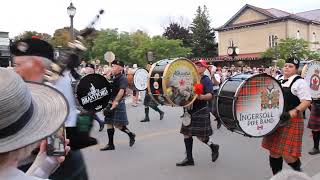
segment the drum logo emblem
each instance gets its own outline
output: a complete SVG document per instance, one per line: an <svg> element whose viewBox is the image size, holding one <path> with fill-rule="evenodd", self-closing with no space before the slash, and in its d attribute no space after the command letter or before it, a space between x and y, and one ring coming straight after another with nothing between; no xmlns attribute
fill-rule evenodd
<svg viewBox="0 0 320 180"><path fill-rule="evenodd" d="M280 91L273 88L268 88L264 90L262 90L261 95L261 110L266 109L274 109L279 108L279 101Z"/></svg>
<svg viewBox="0 0 320 180"><path fill-rule="evenodd" d="M316 69L310 79L310 88L315 91L317 91L319 89L320 81L319 75L319 71L320 70Z"/></svg>
<svg viewBox="0 0 320 180"><path fill-rule="evenodd" d="M94 102L108 95L109 93L106 87L105 87L101 89L96 89L93 85L92 83L90 89L90 90L87 95L87 96L82 97L81 99L82 105L86 105L86 104Z"/></svg>

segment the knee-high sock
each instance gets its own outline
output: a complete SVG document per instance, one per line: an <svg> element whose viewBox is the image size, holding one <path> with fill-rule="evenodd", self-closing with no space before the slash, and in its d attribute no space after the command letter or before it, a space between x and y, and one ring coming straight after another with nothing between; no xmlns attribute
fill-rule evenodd
<svg viewBox="0 0 320 180"><path fill-rule="evenodd" d="M149 107L147 106L145 106L145 119L149 119Z"/></svg>
<svg viewBox="0 0 320 180"><path fill-rule="evenodd" d="M186 151L188 161L189 160L193 160L192 150L193 146L193 138L191 137L187 138L184 139L184 140Z"/></svg>
<svg viewBox="0 0 320 180"><path fill-rule="evenodd" d="M270 166L274 175L278 173L278 172L282 170L283 163L283 159L282 157L278 158L274 158L270 156L269 155L269 160Z"/></svg>
<svg viewBox="0 0 320 180"><path fill-rule="evenodd" d="M107 144L111 145L114 145L113 139L114 141L114 135L115 129L113 128L109 129L107 129L108 139L109 137L109 143Z"/></svg>
<svg viewBox="0 0 320 180"><path fill-rule="evenodd" d="M125 133L128 134L129 138L130 137L134 134L125 126L123 126L120 130Z"/></svg>
<svg viewBox="0 0 320 180"><path fill-rule="evenodd" d="M209 137L201 141L204 143L210 147L211 147L212 144L214 144L210 139Z"/></svg>
<svg viewBox="0 0 320 180"><path fill-rule="evenodd" d="M301 162L299 158L294 162L292 163L288 163L289 166L293 168L292 169L296 170L297 171L301 171Z"/></svg>
<svg viewBox="0 0 320 180"><path fill-rule="evenodd" d="M151 106L151 108L160 113L162 113L162 111L157 107L159 106Z"/></svg>
<svg viewBox="0 0 320 180"><path fill-rule="evenodd" d="M315 149L319 149L320 134L320 131L312 131L313 136L314 146Z"/></svg>

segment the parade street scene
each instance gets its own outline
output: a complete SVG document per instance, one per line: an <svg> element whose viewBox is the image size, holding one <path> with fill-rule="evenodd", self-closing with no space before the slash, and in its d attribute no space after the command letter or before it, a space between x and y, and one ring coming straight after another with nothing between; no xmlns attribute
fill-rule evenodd
<svg viewBox="0 0 320 180"><path fill-rule="evenodd" d="M4 0L0 15L0 180L120 180L124 179L141 180L306 180L320 180L320 3L315 0L298 1L252 0L227 1L191 0L134 1L64 0L50 1L32 0L26 1Z"/></svg>

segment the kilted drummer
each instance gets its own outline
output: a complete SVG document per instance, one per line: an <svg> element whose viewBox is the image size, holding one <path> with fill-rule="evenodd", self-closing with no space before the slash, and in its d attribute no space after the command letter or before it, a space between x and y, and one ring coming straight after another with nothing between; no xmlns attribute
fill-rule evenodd
<svg viewBox="0 0 320 180"><path fill-rule="evenodd" d="M203 94L199 95L192 105L191 104L192 108L188 108L188 111L191 115L191 120L190 124L182 124L181 131L180 131L184 136L184 140L186 151L186 157L183 161L176 164L176 166L190 166L194 165L193 155L192 157L193 140L192 136L195 136L201 141L210 147L211 151L211 157L213 162L215 162L219 155L219 145L212 143L209 138L213 133L210 121L210 112L208 108L208 102L212 99L213 95L213 86L211 81L208 76L204 75L204 72L208 66L204 60L200 60L195 63L197 68L197 70L201 77L201 83L203 86Z"/></svg>
<svg viewBox="0 0 320 180"><path fill-rule="evenodd" d="M123 61L116 60L112 62L112 73L113 77L112 90L112 96L111 94L112 104L111 108L107 113L103 113L105 114L105 124L107 124L107 130L109 141L109 143L103 148L99 150L103 151L110 150L114 150L115 148L113 140L114 138L114 133L115 131L114 126L122 131L127 134L128 134L129 138L129 144L130 148L135 142L135 134L130 131L127 127L128 123L129 124L126 111L125 98L124 100L125 95L125 91L128 86L128 83L126 78L122 73L124 65Z"/></svg>
<svg viewBox="0 0 320 180"><path fill-rule="evenodd" d="M266 148L270 152L269 160L270 166L274 175L275 174L282 170L283 160L296 171L301 171L301 162L299 158L301 156L302 140L303 133L304 127L304 122L302 116L302 112L306 110L310 106L311 100L311 94L310 89L305 81L298 75L297 75L300 61L290 56L286 61L283 70L283 76L279 80L282 86L284 95L285 103L285 112L287 117L291 116L286 125L279 127L275 132L270 135L264 137L262 143L262 147Z"/></svg>

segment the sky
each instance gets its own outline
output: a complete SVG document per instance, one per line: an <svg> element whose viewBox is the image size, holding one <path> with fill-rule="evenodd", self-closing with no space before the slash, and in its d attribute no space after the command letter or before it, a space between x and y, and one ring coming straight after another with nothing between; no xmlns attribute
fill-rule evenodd
<svg viewBox="0 0 320 180"><path fill-rule="evenodd" d="M275 8L292 13L296 13L316 9L320 9L320 4L319 0L71 0L76 8L76 14L74 18L74 27L79 30L85 28L93 19L101 8L106 11L96 25L96 29L117 28L121 31L133 32L139 29L144 31L153 36L162 34L166 26L172 21L181 23L185 26L189 25L194 17L198 6L206 5L208 9L212 27L216 28L221 26L226 22L246 4L248 4L262 8ZM67 13L67 8L71 1L69 0L1 0L0 21L0 31L8 31L11 38L25 31L35 31L43 33L53 34L56 29L62 28L70 25L70 19Z"/></svg>

